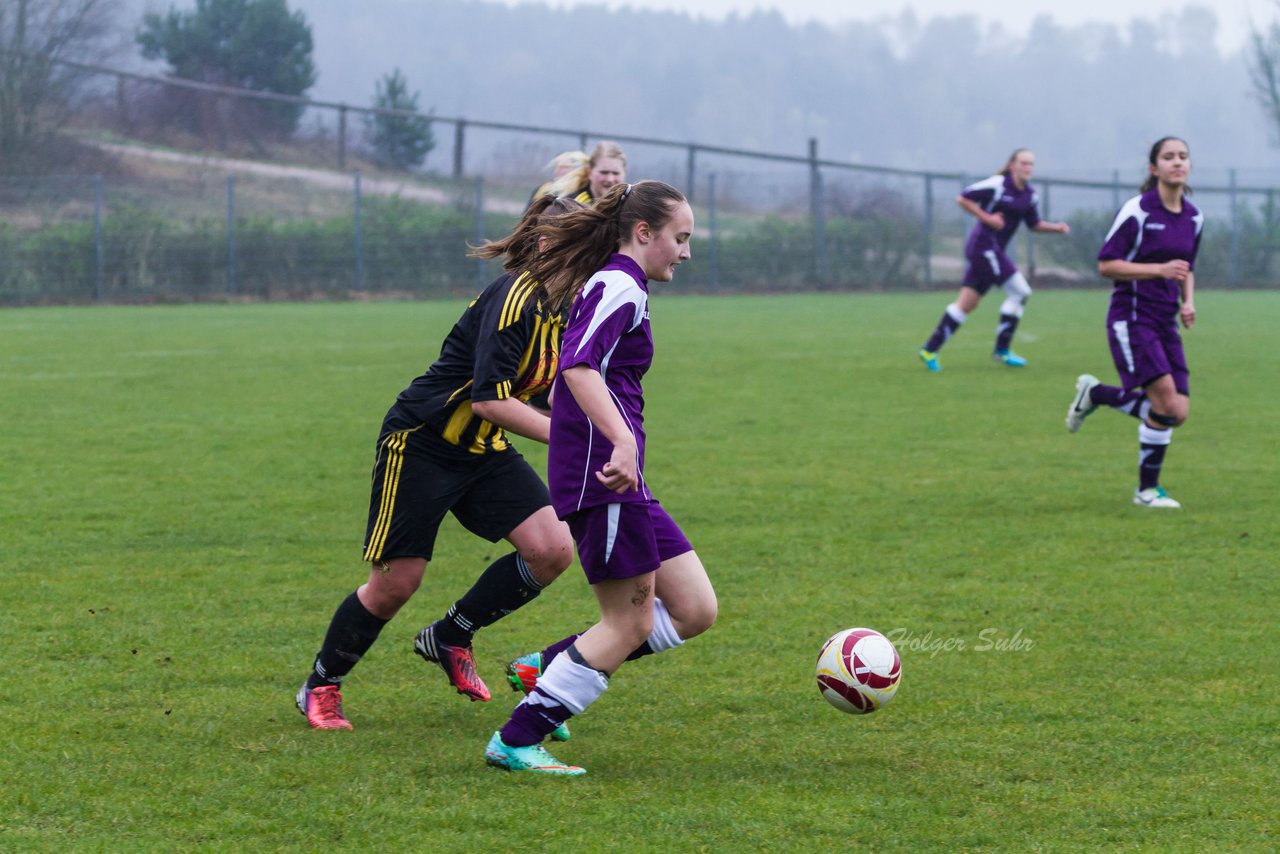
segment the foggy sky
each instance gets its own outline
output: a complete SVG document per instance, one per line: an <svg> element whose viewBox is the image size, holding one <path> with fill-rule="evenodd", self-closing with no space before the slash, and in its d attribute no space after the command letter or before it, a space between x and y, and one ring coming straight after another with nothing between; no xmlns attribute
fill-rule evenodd
<svg viewBox="0 0 1280 854"><path fill-rule="evenodd" d="M1069 4L1056 0L502 0L510 5L540 3L556 8L590 5L602 5L612 9L624 7L687 12L691 15L720 18L732 13L747 14L758 9L778 9L792 24L812 20L828 24L871 20L886 16L898 16L909 10L922 20L943 16L974 15L986 22L998 22L1013 33L1024 34L1037 16L1049 15L1062 24L1076 25L1094 21L1123 25L1135 18L1159 19L1187 4L1169 0L1073 0ZM1201 5L1213 9L1220 23L1215 46L1222 50L1237 50L1247 41L1251 24L1261 27L1280 16L1280 6L1270 0L1216 0L1209 2L1191 1L1190 5Z"/></svg>

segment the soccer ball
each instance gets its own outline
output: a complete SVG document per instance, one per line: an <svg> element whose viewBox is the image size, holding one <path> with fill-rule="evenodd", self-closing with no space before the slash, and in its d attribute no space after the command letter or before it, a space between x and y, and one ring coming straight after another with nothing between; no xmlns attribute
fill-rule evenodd
<svg viewBox="0 0 1280 854"><path fill-rule="evenodd" d="M817 661L816 678L821 695L834 707L850 714L866 714L874 711L893 700L901 679L901 663L896 647L882 634L869 628L852 628L838 632L824 643Z"/></svg>

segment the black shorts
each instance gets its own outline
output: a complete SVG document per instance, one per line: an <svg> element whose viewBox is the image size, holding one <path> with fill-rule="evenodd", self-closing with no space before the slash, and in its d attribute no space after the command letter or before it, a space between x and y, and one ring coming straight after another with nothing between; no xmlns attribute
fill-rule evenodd
<svg viewBox="0 0 1280 854"><path fill-rule="evenodd" d="M377 446L363 559L377 561L410 556L431 559L440 522L449 511L471 532L496 543L544 506L551 505L547 487L526 460L514 449L491 454L459 456L458 451L430 432L428 427L409 426L393 406L386 419Z"/></svg>

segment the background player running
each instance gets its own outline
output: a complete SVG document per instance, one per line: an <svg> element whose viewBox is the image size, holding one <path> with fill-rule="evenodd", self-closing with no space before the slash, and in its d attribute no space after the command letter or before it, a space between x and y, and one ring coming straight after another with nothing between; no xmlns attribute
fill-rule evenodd
<svg viewBox="0 0 1280 854"><path fill-rule="evenodd" d="M342 709L340 684L420 585L443 517L450 511L468 530L493 542L506 538L516 549L494 561L443 617L417 634L415 651L440 666L456 689L473 700L488 701L491 693L476 671L470 643L474 632L528 603L573 560L570 532L552 510L546 486L508 439L509 432L547 443L550 431L549 413L532 405L548 392L558 363L564 313L548 304L542 287L524 271L538 251L536 227L582 205L546 195L535 201L508 238L481 246L473 255L506 258L506 271L469 305L444 341L438 360L401 392L385 417L377 443L364 559L372 564L367 581L338 606L310 672L295 701L313 728L351 729Z"/></svg>
<svg viewBox="0 0 1280 854"><path fill-rule="evenodd" d="M558 180L570 173L580 169L588 163L588 155L582 151L564 151L557 155L549 162L547 167L551 174L550 179L537 187L531 195L529 200L530 204L543 195L549 194L556 195L550 191Z"/></svg>
<svg viewBox="0 0 1280 854"><path fill-rule="evenodd" d="M569 523L583 569L600 606L600 620L584 633L560 640L541 655L547 664L533 688L486 746L486 762L508 770L577 775L584 769L561 764L540 745L547 735L593 703L607 689L609 678L626 659L668 650L707 630L715 620L718 605L709 578L690 542L652 494L644 475L645 445L642 378L651 364L654 350L649 320L648 284L672 280L676 266L689 258L694 214L679 191L658 181L616 187L589 210L571 213L543 229L553 243L535 264L554 263L556 247L571 246L577 263L538 273L553 300L573 301L565 333L561 370L556 380L547 475L556 512Z"/></svg>
<svg viewBox="0 0 1280 854"><path fill-rule="evenodd" d="M602 197L613 187L626 181L627 158L621 147L616 142L602 141L595 146L585 164L553 182L546 191L554 195L567 197L583 204L589 204Z"/></svg>
<svg viewBox="0 0 1280 854"><path fill-rule="evenodd" d="M1180 506L1158 483L1173 428L1185 423L1189 409L1189 373L1177 322L1190 329L1196 318L1194 265L1203 226L1203 215L1186 197L1190 163L1188 144L1174 136L1159 139L1149 151L1149 176L1138 194L1120 208L1099 253L1099 273L1115 281L1107 317L1107 334L1121 386L1103 385L1094 375L1080 375L1065 423L1073 434L1099 405L1108 405L1139 420L1139 483L1133 503L1146 507L1175 508Z"/></svg>
<svg viewBox="0 0 1280 854"><path fill-rule="evenodd" d="M957 199L957 204L977 219L965 247L967 267L958 297L946 309L931 336L919 351L919 357L930 371L941 371L938 353L994 284L1001 286L1007 295L1001 307L992 359L1012 367L1024 367L1028 361L1011 351L1011 343L1031 292L1030 285L1004 250L1022 221L1033 231L1067 234L1070 228L1066 223L1042 221L1038 209L1038 194L1029 182L1034 170L1035 156L1028 148L1014 150L1002 171L992 177L968 186Z"/></svg>

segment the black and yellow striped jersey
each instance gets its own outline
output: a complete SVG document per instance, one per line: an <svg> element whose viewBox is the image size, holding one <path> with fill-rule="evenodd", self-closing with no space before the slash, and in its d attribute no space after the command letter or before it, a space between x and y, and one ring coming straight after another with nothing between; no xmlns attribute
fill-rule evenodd
<svg viewBox="0 0 1280 854"><path fill-rule="evenodd" d="M471 302L444 340L438 359L397 397L398 405L441 437L449 445L472 455L504 451L510 447L505 430L473 414L471 401L500 400L513 397L527 403L548 393L557 368L564 322L563 312L552 312L544 305L542 288L525 273L507 273L496 280Z"/></svg>
<svg viewBox="0 0 1280 854"><path fill-rule="evenodd" d="M594 200L589 186L584 188L571 198L575 201L585 205L591 205Z"/></svg>

